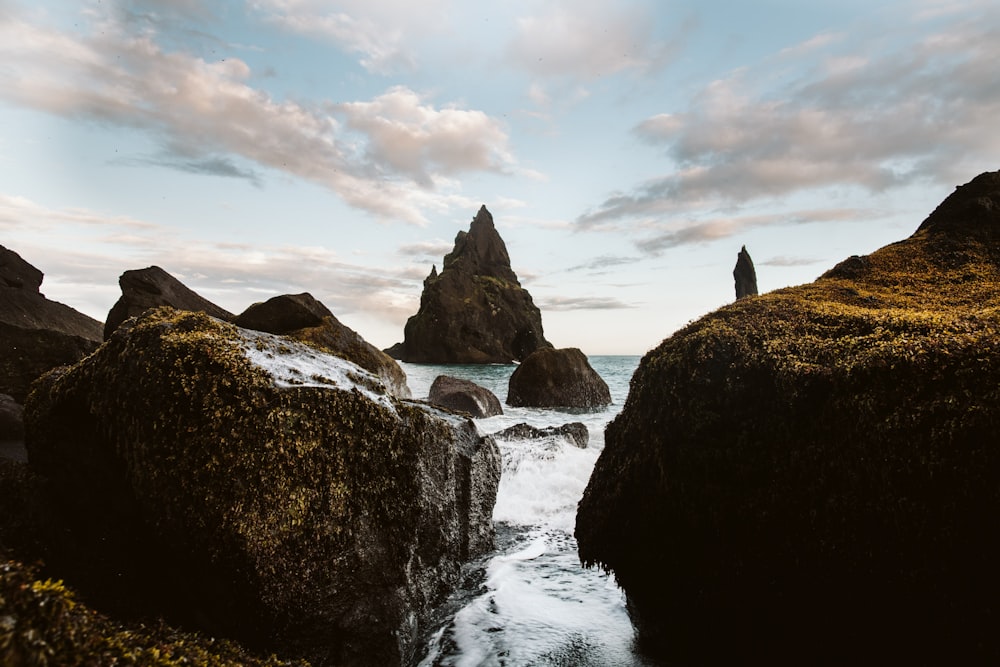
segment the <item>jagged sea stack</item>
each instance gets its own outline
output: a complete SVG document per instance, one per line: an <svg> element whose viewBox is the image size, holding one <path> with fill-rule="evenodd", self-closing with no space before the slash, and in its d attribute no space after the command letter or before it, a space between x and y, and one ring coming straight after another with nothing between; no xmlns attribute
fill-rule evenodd
<svg viewBox="0 0 1000 667"><path fill-rule="evenodd" d="M754 266L751 258L744 245L739 252L736 265L733 272L735 282L736 298L739 299L749 296L754 296L758 294L757 280Z"/></svg>
<svg viewBox="0 0 1000 667"><path fill-rule="evenodd" d="M578 508L576 532L582 562L612 570L624 591L642 643L672 664L1000 664L1000 542L997 538L1000 493L1000 171L980 175L947 198L908 239L841 263L812 283L739 300L683 328L645 356L632 379L626 406L606 430L606 443Z"/></svg>
<svg viewBox="0 0 1000 667"><path fill-rule="evenodd" d="M459 231L452 252L445 256L441 274L434 269L425 281L419 311L406 322L403 341L385 351L401 361L421 363L508 363L522 360L537 349L552 347L544 338L540 312L512 269L506 246L495 228L491 213L483 206L472 221L469 231Z"/></svg>

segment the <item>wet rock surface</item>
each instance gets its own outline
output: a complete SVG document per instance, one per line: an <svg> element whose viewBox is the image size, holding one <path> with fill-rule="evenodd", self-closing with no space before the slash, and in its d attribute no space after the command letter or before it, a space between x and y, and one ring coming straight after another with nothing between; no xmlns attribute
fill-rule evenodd
<svg viewBox="0 0 1000 667"><path fill-rule="evenodd" d="M358 366L291 339L242 329L203 314L159 308L119 328L101 349L77 365L48 373L36 384L25 406L26 438L31 469L40 478L71 555L60 562L76 569L64 576L103 609L165 617L181 625L240 640L253 649L310 659L314 665L402 665L413 659L425 616L458 581L461 564L493 546L492 510L501 466L494 440L479 435L471 421L393 397L377 378Z"/></svg>
<svg viewBox="0 0 1000 667"><path fill-rule="evenodd" d="M484 418L503 414L503 410L499 400L491 391L470 381L445 375L441 375L434 379L429 391L428 401L436 405L468 414L474 418Z"/></svg>

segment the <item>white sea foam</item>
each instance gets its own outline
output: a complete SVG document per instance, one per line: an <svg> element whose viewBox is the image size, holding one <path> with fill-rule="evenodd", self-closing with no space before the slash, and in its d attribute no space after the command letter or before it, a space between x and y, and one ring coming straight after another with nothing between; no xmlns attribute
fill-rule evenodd
<svg viewBox="0 0 1000 667"><path fill-rule="evenodd" d="M240 329L244 351L248 359L271 376L278 387L333 387L345 391L357 391L372 401L394 411L393 403L381 380L373 374L350 361L321 351L309 345L283 337L256 331Z"/></svg>

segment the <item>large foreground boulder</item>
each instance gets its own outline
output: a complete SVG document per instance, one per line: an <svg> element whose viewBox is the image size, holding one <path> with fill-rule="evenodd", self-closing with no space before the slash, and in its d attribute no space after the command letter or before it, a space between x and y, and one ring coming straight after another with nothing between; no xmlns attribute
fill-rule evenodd
<svg viewBox="0 0 1000 667"><path fill-rule="evenodd" d="M49 300L39 291L43 278L42 272L24 260L14 252L0 245L0 393L10 394L18 403L24 401L31 383L42 374L59 365L74 363L97 348L102 339L100 323L66 305Z"/></svg>
<svg viewBox="0 0 1000 667"><path fill-rule="evenodd" d="M644 357L634 375L626 406L606 430L606 443L578 509L576 533L581 561L615 572L645 646L681 664L997 664L1000 659L1000 542L997 538L1000 499L1000 172L983 174L951 195L907 240L846 261L811 284L738 301L682 329Z"/></svg>
<svg viewBox="0 0 1000 667"><path fill-rule="evenodd" d="M225 320L232 320L234 315L199 295L159 266L151 266L146 268L126 271L118 278L122 295L109 311L103 330L103 339L108 339L121 323L131 317L137 316L149 309L162 306L167 306L181 310L204 312L210 316Z"/></svg>
<svg viewBox="0 0 1000 667"><path fill-rule="evenodd" d="M454 248L444 259L442 271L439 275L434 267L425 280L419 310L406 322L403 341L385 351L393 357L407 362L445 364L452 363L506 363L522 360L538 348L552 347L544 338L540 312L512 269L506 246L496 230L491 213L483 206L472 221L468 232L459 231Z"/></svg>
<svg viewBox="0 0 1000 667"><path fill-rule="evenodd" d="M78 543L74 559L92 569L79 578L88 598L108 606L138 607L137 613L155 614L285 656L307 658L315 665L390 665L411 662L428 613L457 582L462 563L493 546L492 510L501 467L495 441L479 435L473 423L417 403L395 400L375 376L356 365L289 338L242 329L203 314L160 307L119 328L97 352L71 368L52 371L37 382L25 406L26 439L31 467L47 480L51 499Z"/></svg>
<svg viewBox="0 0 1000 667"><path fill-rule="evenodd" d="M592 367L583 352L576 348L548 349L539 349L522 362L509 377L507 405L518 407L561 407L594 409L606 406L612 402L608 385Z"/></svg>
<svg viewBox="0 0 1000 667"><path fill-rule="evenodd" d="M491 391L468 380L440 374L433 382L428 393L428 401L438 406L452 410L466 413L475 418L484 418L503 414L503 410L498 398Z"/></svg>
<svg viewBox="0 0 1000 667"><path fill-rule="evenodd" d="M354 330L341 323L328 308L308 293L293 295L282 295L252 305L234 319L234 323L240 327L276 334L286 335L353 362L379 377L391 394L398 398L409 398L411 394L405 374L394 359L368 342Z"/></svg>

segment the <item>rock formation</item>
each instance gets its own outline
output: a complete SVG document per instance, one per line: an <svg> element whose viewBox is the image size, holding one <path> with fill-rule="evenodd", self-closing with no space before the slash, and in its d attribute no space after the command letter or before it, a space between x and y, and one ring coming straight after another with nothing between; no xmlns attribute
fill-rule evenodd
<svg viewBox="0 0 1000 667"><path fill-rule="evenodd" d="M118 279L122 294L109 312L103 329L103 339L108 339L118 326L128 318L140 315L148 309L163 306L195 312L204 312L210 316L225 320L232 320L234 315L197 294L159 266L151 266L144 269L130 270L124 272Z"/></svg>
<svg viewBox="0 0 1000 667"><path fill-rule="evenodd" d="M240 327L275 334L286 335L353 362L379 377L392 395L398 398L408 398L412 395L407 385L406 376L395 360L368 342L356 332L342 323L320 302L307 292L296 295L281 295L260 303L255 303L234 319L234 323Z"/></svg>
<svg viewBox="0 0 1000 667"><path fill-rule="evenodd" d="M458 580L462 563L493 546L492 510L501 468L496 442L478 434L472 421L389 396L378 378L356 365L289 338L239 328L206 315L160 307L120 327L98 351L72 367L51 372L36 382L25 406L26 441L31 467L46 480L53 505L79 544L73 558L90 566L86 599L137 605L141 611L238 640L253 648L311 660L314 665L386 665L411 663L429 612Z"/></svg>
<svg viewBox="0 0 1000 667"><path fill-rule="evenodd" d="M606 442L579 507L575 529L582 563L612 571L625 592L642 644L680 664L768 663L773 664L990 664L1000 659L1000 636L996 632L1000 544L995 538L1000 497L1000 171L980 175L947 198L908 239L838 265L815 282L735 302L683 328L645 356L634 375L625 407L606 430Z"/></svg>
<svg viewBox="0 0 1000 667"><path fill-rule="evenodd" d="M515 370L509 379L506 403L511 406L522 407L565 407L591 409L605 406L611 403L610 391L607 384L591 366L583 352L576 348L559 349L545 348L537 351L525 359Z"/></svg>
<svg viewBox="0 0 1000 667"><path fill-rule="evenodd" d="M542 428L535 427L525 423L519 423L493 434L495 438L506 440L533 440L556 437L563 437L579 448L586 449L589 443L589 432L585 424L581 422L571 422L557 427L553 426Z"/></svg>
<svg viewBox="0 0 1000 667"><path fill-rule="evenodd" d="M757 280L754 266L751 258L744 245L738 255L737 262L733 272L737 300L745 297L758 295Z"/></svg>
<svg viewBox="0 0 1000 667"><path fill-rule="evenodd" d="M74 363L97 348L101 340L101 323L63 304L49 300L39 291L43 278L42 272L24 260L14 252L0 245L0 393L10 394L17 402L23 402L32 381L55 366Z"/></svg>
<svg viewBox="0 0 1000 667"><path fill-rule="evenodd" d="M491 391L470 381L445 375L441 375L435 378L429 390L428 401L432 404L452 410L466 413L475 418L484 418L503 414L503 410L499 400Z"/></svg>
<svg viewBox="0 0 1000 667"><path fill-rule="evenodd" d="M436 266L425 280L419 311L406 322L403 341L385 351L395 358L414 363L508 363L525 358L537 349L552 346L544 339L540 312L526 290L522 288L511 266L506 246L494 227L492 216L483 205L473 220L468 232L459 231L452 252L445 256L442 271L437 275Z"/></svg>

